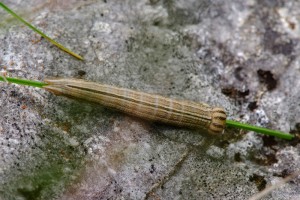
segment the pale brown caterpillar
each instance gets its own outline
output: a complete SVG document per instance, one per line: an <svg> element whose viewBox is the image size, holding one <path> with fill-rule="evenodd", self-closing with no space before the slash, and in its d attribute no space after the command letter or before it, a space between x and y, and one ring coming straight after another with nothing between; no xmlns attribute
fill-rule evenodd
<svg viewBox="0 0 300 200"><path fill-rule="evenodd" d="M217 107L213 108L206 104L187 101L183 101L166 98L158 95L145 93L127 89L85 81L77 79L66 79L63 78L59 79L49 79L44 81L49 85L44 86L45 89L57 95L61 95L76 98L93 102L121 111L130 115L139 117L147 120L161 122L182 127L197 128L207 129L211 134L219 134L224 130L226 122L226 114L223 108Z"/></svg>

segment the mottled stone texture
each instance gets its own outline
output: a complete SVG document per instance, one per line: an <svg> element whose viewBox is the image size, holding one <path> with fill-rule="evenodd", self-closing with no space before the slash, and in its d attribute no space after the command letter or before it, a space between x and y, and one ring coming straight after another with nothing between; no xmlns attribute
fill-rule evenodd
<svg viewBox="0 0 300 200"><path fill-rule="evenodd" d="M225 107L231 118L299 135L300 127L300 80L300 42L300 2L295 0L234 0L230 1L210 0L160 0L44 1L3 1L10 7L59 42L84 57L84 61L77 60L54 46L26 27L22 25L1 9L0 14L0 67L7 70L10 76L38 80L48 77L63 77L78 78L130 88L180 99L187 99ZM219 138L205 135L199 131L186 130L147 122L96 105L52 95L40 89L0 83L0 199L246 199L280 180L300 168L300 145L298 140L286 141L253 133L229 129ZM300 199L300 180L294 180L273 191L265 199Z"/></svg>

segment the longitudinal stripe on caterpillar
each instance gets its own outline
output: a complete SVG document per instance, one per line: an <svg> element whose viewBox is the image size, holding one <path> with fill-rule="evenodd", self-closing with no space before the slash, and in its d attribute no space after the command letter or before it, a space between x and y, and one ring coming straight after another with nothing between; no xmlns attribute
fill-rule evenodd
<svg viewBox="0 0 300 200"><path fill-rule="evenodd" d="M220 133L224 130L226 121L226 114L223 108L213 108L203 103L198 103L187 101L182 101L163 97L159 95L145 93L127 89L80 80L72 79L49 79L45 82L49 84L43 87L46 89L58 95L62 95L70 97L77 98L94 102L113 108L126 113L132 115L148 120L161 122L178 126L194 128L205 128L212 133Z"/></svg>

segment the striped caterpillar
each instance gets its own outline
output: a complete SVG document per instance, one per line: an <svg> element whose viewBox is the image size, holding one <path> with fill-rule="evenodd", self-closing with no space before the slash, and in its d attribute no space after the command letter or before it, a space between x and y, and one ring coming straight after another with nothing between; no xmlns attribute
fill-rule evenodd
<svg viewBox="0 0 300 200"><path fill-rule="evenodd" d="M115 109L133 116L136 116L147 120L165 123L181 127L198 128L207 129L209 133L216 134L222 133L225 127L226 121L226 114L223 108L216 107L214 108L206 104L187 101L183 101L166 98L158 95L145 93L127 89L80 80L62 78L60 79L49 79L44 81L49 85L44 86L45 89L57 95L61 95L80 99L101 104L101 105Z"/></svg>

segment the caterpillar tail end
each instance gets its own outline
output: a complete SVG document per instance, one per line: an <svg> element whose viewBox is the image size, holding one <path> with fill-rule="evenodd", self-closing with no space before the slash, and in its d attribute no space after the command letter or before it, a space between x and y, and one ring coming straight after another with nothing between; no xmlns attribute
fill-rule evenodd
<svg viewBox="0 0 300 200"><path fill-rule="evenodd" d="M224 109L223 108L215 107L217 108L213 108L211 118L212 116L211 122L208 128L208 132L214 135L218 135L222 133L224 131L226 124L226 120L227 116Z"/></svg>
<svg viewBox="0 0 300 200"><path fill-rule="evenodd" d="M54 94L60 96L58 95L63 95L63 90L64 84L63 80L59 79L47 79L43 81L48 85L43 86L44 89Z"/></svg>

